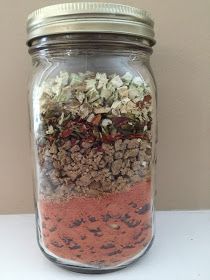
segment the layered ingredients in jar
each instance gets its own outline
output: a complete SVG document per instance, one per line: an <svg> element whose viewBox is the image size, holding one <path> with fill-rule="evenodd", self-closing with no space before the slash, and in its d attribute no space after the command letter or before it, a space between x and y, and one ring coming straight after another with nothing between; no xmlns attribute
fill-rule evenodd
<svg viewBox="0 0 210 280"><path fill-rule="evenodd" d="M40 227L42 238L43 249L55 256L68 260L98 267L109 267L127 262L145 250L151 241L152 237L152 190L151 181L152 147L152 123L153 119L152 94L150 87L138 76L134 76L127 72L123 75L87 72L83 73L75 73L61 72L57 77L49 79L40 86L38 99L39 109L36 116L35 141L38 152L39 165L38 170L40 187L38 197L38 209L40 216Z"/></svg>

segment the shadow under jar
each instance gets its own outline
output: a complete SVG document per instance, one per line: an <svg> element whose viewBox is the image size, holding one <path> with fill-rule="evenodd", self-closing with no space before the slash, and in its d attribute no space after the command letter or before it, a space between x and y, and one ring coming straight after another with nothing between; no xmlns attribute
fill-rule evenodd
<svg viewBox="0 0 210 280"><path fill-rule="evenodd" d="M78 272L93 273L103 273L123 268L143 255L150 246L154 236L153 211L154 178L156 133L156 93L155 84L149 61L154 43L153 23L146 12L128 6L98 3L73 3L43 8L28 17L28 44L33 64L33 72L29 95L30 103L32 145L35 169L35 194L38 242L41 249L47 258L60 265Z"/></svg>

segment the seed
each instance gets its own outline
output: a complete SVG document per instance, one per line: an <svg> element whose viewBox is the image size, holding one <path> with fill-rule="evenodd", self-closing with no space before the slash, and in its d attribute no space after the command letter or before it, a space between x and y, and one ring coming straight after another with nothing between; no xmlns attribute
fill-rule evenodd
<svg viewBox="0 0 210 280"><path fill-rule="evenodd" d="M113 248L116 246L114 244L110 243L105 243L107 244L103 244L101 247L101 249L108 249Z"/></svg>

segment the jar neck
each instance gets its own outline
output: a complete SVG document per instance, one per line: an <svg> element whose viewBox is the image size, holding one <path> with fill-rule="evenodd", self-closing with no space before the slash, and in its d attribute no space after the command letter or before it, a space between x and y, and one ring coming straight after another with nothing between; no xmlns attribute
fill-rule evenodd
<svg viewBox="0 0 210 280"><path fill-rule="evenodd" d="M34 57L41 56L48 57L54 57L62 55L69 55L74 54L76 55L85 53L91 54L96 53L110 53L123 55L124 54L132 53L135 55L140 55L148 59L152 53L152 48L148 39L140 38L135 36L112 34L99 34L81 33L83 34L52 35L39 38L30 41L28 45L29 45L29 53Z"/></svg>

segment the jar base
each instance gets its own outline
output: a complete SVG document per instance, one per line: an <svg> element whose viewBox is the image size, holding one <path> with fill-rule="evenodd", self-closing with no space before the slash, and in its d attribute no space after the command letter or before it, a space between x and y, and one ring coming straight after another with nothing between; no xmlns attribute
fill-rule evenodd
<svg viewBox="0 0 210 280"><path fill-rule="evenodd" d="M109 268L105 269L106 268L101 268L85 267L78 266L74 265L70 265L62 263L60 260L55 257L48 254L40 244L39 245L40 248L42 252L46 258L60 267L61 267L70 271L78 273L87 274L102 274L114 272L125 268L129 265L133 264L143 257L148 251L151 247L154 241L154 235L153 237L148 245L145 249L143 253L135 258L129 261L125 264L123 264L113 268Z"/></svg>

